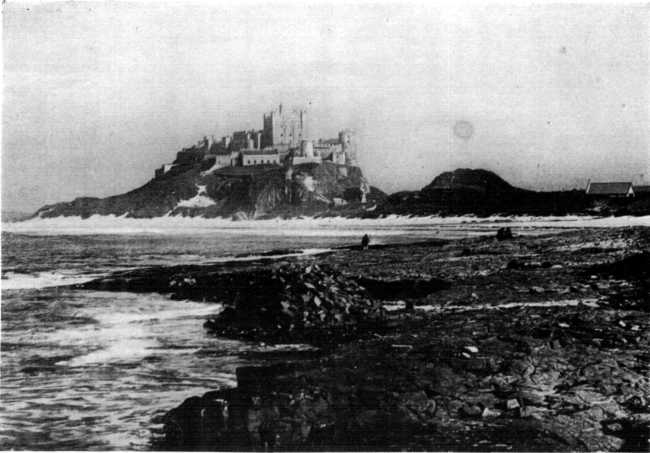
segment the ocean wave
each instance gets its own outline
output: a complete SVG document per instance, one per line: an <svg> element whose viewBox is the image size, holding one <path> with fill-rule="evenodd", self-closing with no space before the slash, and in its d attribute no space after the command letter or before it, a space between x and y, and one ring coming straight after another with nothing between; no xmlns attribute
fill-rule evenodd
<svg viewBox="0 0 650 453"><path fill-rule="evenodd" d="M76 314L78 317L95 319L95 323L80 326L76 325L46 333L42 341L67 347L82 347L91 349L70 359L57 362L56 365L76 367L94 364L104 364L118 362L127 363L153 355L188 354L196 353L199 349L196 344L186 344L181 347L172 341L175 347L171 347L162 340L162 333L186 320L193 324L206 316L218 313L223 308L221 304L209 304L186 301L173 301L157 294L133 296L126 293L116 293L113 306L107 307L100 305L85 307ZM137 298L138 304L131 303L133 298Z"/></svg>
<svg viewBox="0 0 650 453"><path fill-rule="evenodd" d="M272 236L335 236L358 235L360 231L371 231L375 236L404 234L419 229L431 229L460 228L468 230L504 226L519 228L564 228L650 226L650 216L638 216L601 217L572 215L566 216L493 216L489 217L461 216L440 217L436 216L413 217L393 215L370 219L335 217L320 218L310 217L287 219L278 218L261 220L234 220L227 218L214 218L169 216L145 219L95 215L85 219L78 217L35 218L20 222L2 223L3 231L33 235L94 235L165 234L176 235L199 234L248 234Z"/></svg>
<svg viewBox="0 0 650 453"><path fill-rule="evenodd" d="M301 250L291 251L284 253L281 252L277 253L273 253L251 254L243 256L226 256L215 258L206 259L202 261L205 264L254 261L262 259L284 259L282 258L324 254L333 250L330 248L306 248Z"/></svg>
<svg viewBox="0 0 650 453"><path fill-rule="evenodd" d="M89 274L65 273L50 271L52 272L24 273L9 272L3 273L0 283L0 289L5 290L34 289L70 285L84 283L90 281L103 275L104 274Z"/></svg>
<svg viewBox="0 0 650 453"><path fill-rule="evenodd" d="M127 267L122 266L112 268L101 273L83 274L73 270L63 270L43 272L26 273L9 271L3 273L0 283L0 289L5 290L38 289L79 284L88 282L97 278L105 276L113 272L137 269L133 266ZM178 260L175 256L176 261L151 259L143 261L142 266L161 264L178 264L184 262L195 264L207 264L255 261L261 259L275 259L279 260L284 258L316 255L331 252L331 248L304 248L306 249L285 252L281 251L275 254L268 253L258 254L253 253L245 256L236 256L228 255L220 257L211 257L207 258L191 255L191 259Z"/></svg>

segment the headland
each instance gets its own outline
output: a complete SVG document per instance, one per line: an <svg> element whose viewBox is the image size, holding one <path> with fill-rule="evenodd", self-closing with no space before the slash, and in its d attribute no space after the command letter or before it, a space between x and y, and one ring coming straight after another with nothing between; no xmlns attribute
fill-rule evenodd
<svg viewBox="0 0 650 453"><path fill-rule="evenodd" d="M650 186L634 186L629 182L591 183L584 189L544 192L514 187L493 172L482 169L459 169L442 173L420 190L399 192L387 195L368 181L359 163L364 152L354 131L343 128L335 138L312 138L306 109L285 109L281 106L262 116L262 128L237 131L217 139L213 136L205 136L196 143L177 152L175 160L155 169L154 178L142 186L126 193L105 198L83 197L70 201L43 206L32 216L47 218L66 216L114 215L118 217L147 218L170 216L246 219L287 218L303 216L340 216L370 218L394 214L412 216L435 215L556 215L579 214L614 215L644 215L650 213Z"/></svg>

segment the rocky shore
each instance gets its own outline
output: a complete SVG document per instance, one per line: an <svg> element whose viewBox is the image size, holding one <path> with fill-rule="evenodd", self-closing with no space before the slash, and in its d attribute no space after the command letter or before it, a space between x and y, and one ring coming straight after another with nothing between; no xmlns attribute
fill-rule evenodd
<svg viewBox="0 0 650 453"><path fill-rule="evenodd" d="M578 230L499 241L491 237L357 250L346 249L322 256L248 264L246 269L195 267L155 273L160 278L145 289L173 293L180 297L224 302L228 308L205 325L217 335L269 342L301 342L319 346L316 352L260 356L260 365L237 370L237 387L212 391L189 399L163 417L164 430L152 441L156 449L207 450L271 449L280 450L462 450L490 451L529 450L648 451L650 430L650 228ZM145 274L114 279L115 288L148 280Z"/></svg>

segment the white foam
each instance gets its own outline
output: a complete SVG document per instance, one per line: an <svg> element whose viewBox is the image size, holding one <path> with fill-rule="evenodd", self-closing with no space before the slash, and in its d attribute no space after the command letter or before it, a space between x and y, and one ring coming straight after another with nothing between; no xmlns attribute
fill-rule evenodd
<svg viewBox="0 0 650 453"><path fill-rule="evenodd" d="M555 247L555 250L560 251L575 251L590 248L615 249L622 249L630 247L632 243L630 240L616 239L611 240L597 241L598 242L592 241L573 243L567 245Z"/></svg>
<svg viewBox="0 0 650 453"><path fill-rule="evenodd" d="M116 362L129 362L156 354L190 354L199 350L186 348L172 349L167 348L160 342L160 338L170 339L169 335L161 337L162 332L167 332L170 325L177 326L180 320L186 319L191 322L195 319L218 313L222 308L221 304L180 301L172 301L157 295L138 295L135 303L130 299L135 296L128 294L115 293L115 305L91 307L78 311L77 316L94 318L96 322L88 325L69 327L46 333L38 340L68 348L89 346L94 349L65 361L58 362L57 365L76 367L94 364L104 364Z"/></svg>
<svg viewBox="0 0 650 453"><path fill-rule="evenodd" d="M50 272L26 273L7 272L3 274L0 283L0 289L5 290L34 289L80 284L88 282L100 277L108 275L108 273L80 274L73 271L66 272L62 271L57 272L51 271ZM274 255L260 255L256 254L238 257L232 256L226 256L214 258L193 257L192 259L186 258L181 261L186 262L206 264L255 261L261 259L280 259L293 257L318 255L329 252L333 249L325 248L308 248L298 251ZM117 267L110 270L113 271L126 271L135 268L131 267ZM156 264L157 261L151 260L144 264ZM161 260L160 263L168 265L168 261Z"/></svg>
<svg viewBox="0 0 650 453"><path fill-rule="evenodd" d="M191 318L204 316L217 313L222 309L222 305L214 303L197 305L186 302L177 302L178 308L170 308L154 312L119 313L109 312L94 315L95 319L102 324L113 325L117 326L131 323L152 322L174 319Z"/></svg>
<svg viewBox="0 0 650 453"><path fill-rule="evenodd" d="M493 234L496 227L509 226L520 234L530 234L538 230L565 228L650 226L650 216L595 217L591 216L549 216L545 217L523 216L496 216L484 218L469 216L440 217L436 216L410 217L394 215L373 219L345 218L341 217L319 218L310 217L289 219L241 220L237 221L227 218L214 218L171 216L143 219L95 215L85 219L77 217L35 218L20 222L2 224L4 231L24 234L43 235L135 234L249 234L271 236L357 236L361 231L370 233L374 236L391 236L416 233L430 236L454 230L460 230L473 234Z"/></svg>
<svg viewBox="0 0 650 453"><path fill-rule="evenodd" d="M254 261L262 259L281 259L290 257L307 256L323 254L333 250L329 248L307 248L299 251L274 255L257 255L255 254L247 256L237 257L228 257L228 256L206 260L202 263L209 264L218 263L241 262Z"/></svg>
<svg viewBox="0 0 650 453"><path fill-rule="evenodd" d="M84 366L92 364L104 364L122 361L129 361L139 358L143 358L150 354L149 349L153 348L157 343L151 339L127 339L118 340L112 345L106 348L102 349L64 361L57 362L56 365L75 367Z"/></svg>
<svg viewBox="0 0 650 453"><path fill-rule="evenodd" d="M524 308L539 307L543 308L554 307L577 306L581 304L594 308L598 307L597 299L590 298L588 299L572 299L545 301L527 302L512 302L494 305L484 304L469 305L465 306L461 305L424 305L416 306L415 308L422 311L437 311L441 312L450 311L455 311L459 312L485 310L492 310L518 308Z"/></svg>
<svg viewBox="0 0 650 453"><path fill-rule="evenodd" d="M35 289L84 283L92 280L102 275L100 274L87 274L83 275L55 272L41 272L30 274L22 273L6 272L0 281L0 289L5 290L30 289Z"/></svg>

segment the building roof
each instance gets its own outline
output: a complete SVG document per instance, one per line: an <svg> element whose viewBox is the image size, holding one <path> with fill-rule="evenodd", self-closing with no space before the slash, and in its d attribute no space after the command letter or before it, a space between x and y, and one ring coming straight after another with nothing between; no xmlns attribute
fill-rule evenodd
<svg viewBox="0 0 650 453"><path fill-rule="evenodd" d="M633 188L634 192L637 193L650 193L650 185L635 185Z"/></svg>
<svg viewBox="0 0 650 453"><path fill-rule="evenodd" d="M320 140L316 143L314 144L327 145L335 145L340 144L340 140L337 138L334 138L330 139L322 139Z"/></svg>
<svg viewBox="0 0 650 453"><path fill-rule="evenodd" d="M245 150L241 150L242 155L279 155L278 151L274 149L270 150L247 149L246 149Z"/></svg>
<svg viewBox="0 0 650 453"><path fill-rule="evenodd" d="M625 195L629 192L632 187L632 182L595 182L589 184L587 188L586 193L590 195Z"/></svg>

